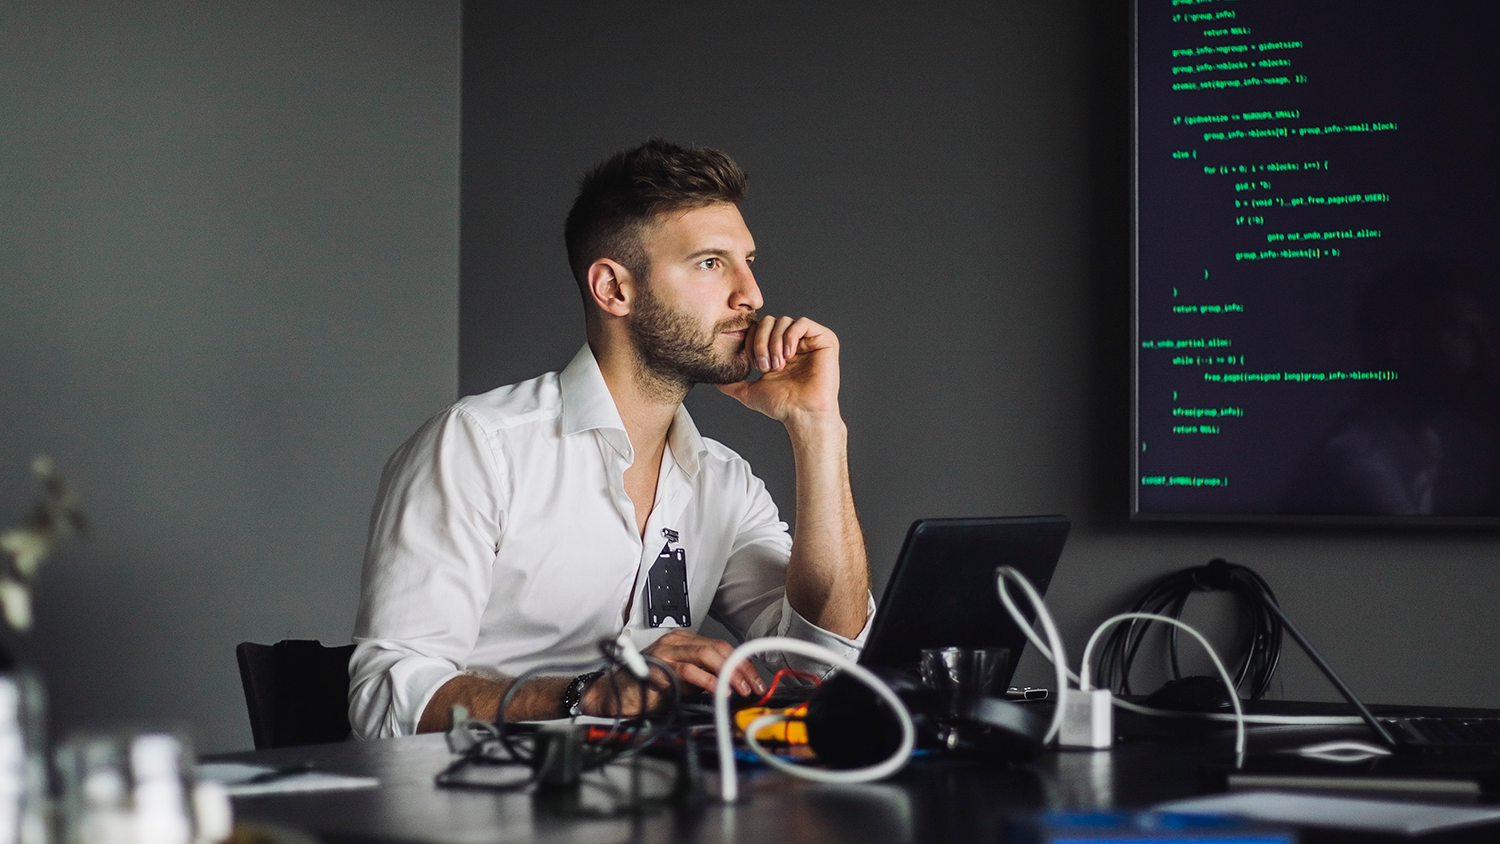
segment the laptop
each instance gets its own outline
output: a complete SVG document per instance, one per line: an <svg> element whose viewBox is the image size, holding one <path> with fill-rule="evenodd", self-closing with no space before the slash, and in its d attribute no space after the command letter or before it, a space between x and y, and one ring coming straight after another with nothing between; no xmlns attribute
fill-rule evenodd
<svg viewBox="0 0 1500 844"><path fill-rule="evenodd" d="M924 519L912 523L881 600L858 664L914 672L919 667L921 649L949 647L1009 649L1010 658L995 681L1001 689L1008 685L1027 639L998 599L995 571L1000 565L1011 566L1027 577L1044 596L1056 567L1072 523L1064 516L1008 517ZM1034 609L1019 595L1015 602L1029 622L1034 620Z"/></svg>
<svg viewBox="0 0 1500 844"><path fill-rule="evenodd" d="M1500 764L1500 718L1489 716L1482 717L1433 715L1425 714L1376 716L1354 693L1289 618L1273 597L1268 596L1261 602L1277 616L1286 632L1294 639L1315 665L1353 708L1382 744L1399 756L1424 756L1434 759L1469 759L1484 757Z"/></svg>
<svg viewBox="0 0 1500 844"><path fill-rule="evenodd" d="M1453 796L1491 800L1500 795L1500 719L1491 714L1457 715L1383 713L1377 716L1358 698L1269 595L1262 602L1280 621L1285 629L1391 754L1386 756L1310 757L1284 750L1261 754L1245 760L1244 766L1217 771L1228 788L1310 788L1319 790L1399 793L1427 798Z"/></svg>
<svg viewBox="0 0 1500 844"><path fill-rule="evenodd" d="M1009 658L993 681L1001 690L1008 685L1027 639L999 601L994 570L1004 564L1021 571L1044 596L1058 562L1072 523L1064 516L919 519L911 525L878 607L858 664L918 674L922 649L949 647L1009 649ZM792 706L807 701L813 687L790 682L779 686L768 697L736 699L736 705ZM1034 620L1034 609L1019 595L1015 601L1028 621ZM705 700L690 700L686 708L711 710Z"/></svg>

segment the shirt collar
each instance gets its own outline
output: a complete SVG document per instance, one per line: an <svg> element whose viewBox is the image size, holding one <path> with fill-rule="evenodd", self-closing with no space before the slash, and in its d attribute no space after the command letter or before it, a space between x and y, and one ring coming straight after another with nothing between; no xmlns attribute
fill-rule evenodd
<svg viewBox="0 0 1500 844"><path fill-rule="evenodd" d="M679 405L672 424L668 432L668 445L675 461L688 477L694 477L698 471L700 454L707 449L704 442L689 414L684 406Z"/></svg>
<svg viewBox="0 0 1500 844"><path fill-rule="evenodd" d="M565 436L595 429L626 461L633 462L634 452L622 420L590 346L585 344L559 376L562 405L562 432ZM699 456L706 446L686 408L679 405L668 433L668 446L675 462L690 477L695 476L699 466Z"/></svg>

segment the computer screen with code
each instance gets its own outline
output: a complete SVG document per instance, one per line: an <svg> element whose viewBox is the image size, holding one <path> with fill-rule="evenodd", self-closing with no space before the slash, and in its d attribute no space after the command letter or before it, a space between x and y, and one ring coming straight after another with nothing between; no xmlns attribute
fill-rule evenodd
<svg viewBox="0 0 1500 844"><path fill-rule="evenodd" d="M1138 0L1136 5L1135 356L1134 516L1145 519L1306 520L1407 522L1500 521L1500 300L1496 269L1500 232L1500 3L1467 0L1438 4L1383 0Z"/></svg>

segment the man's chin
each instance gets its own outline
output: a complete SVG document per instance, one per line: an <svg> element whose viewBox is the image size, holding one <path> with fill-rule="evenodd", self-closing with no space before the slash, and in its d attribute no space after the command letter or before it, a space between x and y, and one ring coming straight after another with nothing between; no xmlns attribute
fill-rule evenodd
<svg viewBox="0 0 1500 844"><path fill-rule="evenodd" d="M747 379L752 369L748 356L747 354L743 358L727 361L721 366L715 367L711 372L699 373L705 377L698 379L699 383L718 385L737 383Z"/></svg>
<svg viewBox="0 0 1500 844"><path fill-rule="evenodd" d="M715 372L709 377L700 382L715 385L723 385L743 382L747 379L752 369L748 365L741 370L737 374L729 371Z"/></svg>

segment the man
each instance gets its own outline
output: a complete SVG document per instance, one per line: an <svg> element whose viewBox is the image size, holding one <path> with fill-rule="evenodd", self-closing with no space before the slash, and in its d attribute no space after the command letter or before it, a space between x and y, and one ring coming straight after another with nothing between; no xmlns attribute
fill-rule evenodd
<svg viewBox="0 0 1500 844"><path fill-rule="evenodd" d="M695 634L707 611L741 638L786 634L857 654L873 611L866 553L848 482L846 429L839 413L838 338L812 320L757 315L763 301L752 271L756 248L739 212L746 176L728 156L715 150L683 148L655 139L603 162L585 177L565 228L569 260L584 300L588 343L563 371L462 400L429 422L398 450L386 467L372 520L351 667L350 718L356 735L367 738L445 729L455 703L481 718L496 719L501 698L519 674L545 665L578 665L597 658L597 641L627 633L639 648L668 664L684 687L711 689L732 646ZM681 403L694 383L707 383L785 425L796 464L796 538L790 538L773 502L743 459L717 442L701 438ZM621 699L596 673L530 679L514 692L505 717L527 719L637 711L660 704L659 694L640 702L627 682ZM760 676L746 664L731 681L741 695L765 691ZM752 366L765 374L747 383Z"/></svg>

